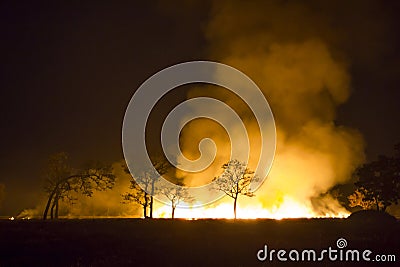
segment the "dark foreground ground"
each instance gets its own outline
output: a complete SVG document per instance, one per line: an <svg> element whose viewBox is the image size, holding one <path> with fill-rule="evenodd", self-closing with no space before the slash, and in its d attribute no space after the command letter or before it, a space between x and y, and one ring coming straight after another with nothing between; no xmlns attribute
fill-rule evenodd
<svg viewBox="0 0 400 267"><path fill-rule="evenodd" d="M400 266L400 222L387 223L359 221L354 221L347 219L297 219L276 221L272 220L199 220L195 221L177 220L107 219L84 220L31 221L0 221L0 266L301 266ZM336 241L340 238L344 238L348 241L345 249L372 250L371 259L377 254L396 255L396 263L369 262L333 262L328 259L318 263L308 262L278 262L276 257L271 261L260 262L255 254L266 244L269 249L299 249L314 249L318 252L329 247L337 250Z"/></svg>

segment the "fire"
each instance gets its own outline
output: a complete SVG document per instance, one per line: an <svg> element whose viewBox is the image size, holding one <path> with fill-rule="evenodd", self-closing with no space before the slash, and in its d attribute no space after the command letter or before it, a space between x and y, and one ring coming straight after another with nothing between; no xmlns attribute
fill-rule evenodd
<svg viewBox="0 0 400 267"><path fill-rule="evenodd" d="M278 220L286 218L314 218L329 217L344 218L348 216L349 212L343 209L338 211L321 214L314 211L311 206L297 201L289 197L284 197L283 201L278 205L273 206L269 208L265 208L261 204L245 205L241 205L238 202L237 214L237 218L242 219L254 219L263 218L276 219ZM217 218L232 219L234 218L233 211L233 204L227 201L216 205L197 208L185 208L177 209L175 213L176 218L192 219L211 218ZM171 215L171 207L167 205L156 207L154 215L159 218L169 218Z"/></svg>

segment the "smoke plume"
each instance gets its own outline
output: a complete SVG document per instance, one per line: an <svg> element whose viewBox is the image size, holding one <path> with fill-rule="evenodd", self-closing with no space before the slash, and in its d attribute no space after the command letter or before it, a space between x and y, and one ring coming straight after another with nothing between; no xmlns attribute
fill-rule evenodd
<svg viewBox="0 0 400 267"><path fill-rule="evenodd" d="M336 34L330 27L330 19L321 15L317 10L296 2L278 1L214 1L211 18L206 28L206 35L209 42L209 54L212 59L232 66L244 72L260 87L268 101L275 116L277 131L277 149L274 163L267 180L256 194L256 198L241 199L242 205L260 205L270 210L277 209L286 202L293 201L313 209L317 213L324 214L333 213L342 209L329 195L320 201L314 201L335 185L349 180L354 169L364 160L363 139L358 130L338 125L335 121L338 106L346 102L350 94L351 81L348 69L348 63L342 53L334 46ZM182 145L185 156L196 158L198 154L193 142L205 136L212 138L218 144L218 156L212 168L206 173L202 173L202 177L178 172L177 175L185 177L188 184L203 184L210 181L220 171L220 167L229 154L226 138L217 127L205 127L205 122L188 124L182 135ZM257 143L259 132L251 119L248 108L243 107L239 100L222 89L207 87L192 89L188 97L207 95L222 99L234 108L246 123L252 148L249 166L253 168L256 163Z"/></svg>

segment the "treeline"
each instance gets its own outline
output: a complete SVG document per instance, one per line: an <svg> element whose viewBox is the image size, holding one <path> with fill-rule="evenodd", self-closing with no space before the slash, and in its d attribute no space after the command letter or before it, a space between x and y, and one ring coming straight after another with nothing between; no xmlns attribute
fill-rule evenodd
<svg viewBox="0 0 400 267"><path fill-rule="evenodd" d="M103 191L112 189L115 183L116 177L111 166L96 162L92 162L79 168L74 168L70 166L67 153L62 152L54 155L49 158L48 165L45 172L45 185L44 189L47 195L47 200L43 215L43 219L57 219L59 216L59 209L60 203L65 202L72 204L77 201L76 194L80 194L84 196L91 197L95 191ZM126 193L122 194L122 203L128 204L133 203L141 206L143 211L143 218L153 218L154 204L154 196L162 196L170 201L171 211L171 218L175 218L175 209L182 201L189 204L197 200L189 192L182 180L176 179L175 186L171 186L159 185L162 176L168 172L171 167L166 160L159 158L153 162L154 168L135 173L131 173L126 165L123 166L125 173L130 174L130 185ZM236 208L239 195L244 195L250 197L254 195L250 188L251 183L259 179L253 172L247 168L246 164L237 160L231 160L222 166L223 171L221 175L213 179L214 183L214 189L222 192L233 199L233 211L235 219L236 217Z"/></svg>
<svg viewBox="0 0 400 267"><path fill-rule="evenodd" d="M355 208L362 209L373 209L385 212L389 206L397 204L400 198L400 143L394 147L395 152L393 156L381 156L376 160L364 164L356 169L353 178L354 183L337 185L327 192L335 198L345 207L350 210ZM62 201L72 203L76 200L73 196L77 193L89 197L93 195L94 191L103 191L112 189L116 179L111 166L96 162L92 162L79 168L74 168L69 165L67 153L59 153L50 157L46 172L45 192L48 196L42 219L57 219L59 215L59 206ZM131 173L127 166L123 166L126 173L131 175L130 186L122 196L122 202L128 204L134 203L142 207L143 218L153 218L154 204L154 196L161 195L170 202L171 210L171 217L174 218L176 207L183 201L190 204L196 200L189 192L182 180L176 179L175 186L171 187L158 185L163 175L170 171L171 166L165 159L159 158L153 161L154 168L136 173ZM233 200L233 207L234 219L237 215L236 208L239 195L251 197L255 195L250 189L251 184L259 179L252 170L248 169L246 164L235 159L229 161L222 166L222 174L213 179L213 189L221 191Z"/></svg>

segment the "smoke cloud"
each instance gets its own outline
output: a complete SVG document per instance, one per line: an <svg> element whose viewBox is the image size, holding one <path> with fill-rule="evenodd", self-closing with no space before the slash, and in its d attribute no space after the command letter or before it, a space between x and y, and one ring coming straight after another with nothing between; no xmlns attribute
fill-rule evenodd
<svg viewBox="0 0 400 267"><path fill-rule="evenodd" d="M335 121L337 107L347 101L351 91L351 80L346 59L336 46L337 34L330 26L330 19L321 15L317 8L312 8L295 2L279 1L214 1L211 18L206 28L206 35L209 42L209 53L211 58L239 69L253 79L263 92L270 104L275 117L277 130L277 148L275 160L268 178L262 187L256 193L256 198L241 198L242 205L261 205L269 210L277 209L286 202L291 201L302 204L318 213L325 214L343 210L331 196L320 197L336 184L348 181L353 171L364 159L364 147L362 135L355 129L338 125ZM209 182L220 170L222 164L229 154L226 136L216 127L205 127L205 122L201 122L189 124L183 131L181 141L184 153L187 157L196 158L199 154L193 143L205 136L212 138L218 146L218 157L207 173L196 175L177 173L178 176L185 177L188 184L203 184ZM244 107L240 100L220 89L209 87L202 87L191 90L188 97L207 95L221 99L231 105L245 121L251 144L250 168L254 168L257 160L259 133L248 108Z"/></svg>

